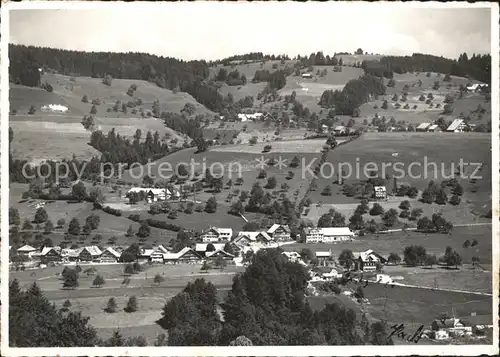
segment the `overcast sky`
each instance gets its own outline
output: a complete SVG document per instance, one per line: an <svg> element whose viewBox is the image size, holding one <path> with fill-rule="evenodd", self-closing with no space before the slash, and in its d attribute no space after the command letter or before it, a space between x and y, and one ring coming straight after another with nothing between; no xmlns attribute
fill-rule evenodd
<svg viewBox="0 0 500 357"><path fill-rule="evenodd" d="M321 50L326 54L343 51L352 52L359 47L370 53L405 55L417 52L455 58L461 53L490 53L490 9L472 8L412 8L392 7L369 3L350 5L330 2L324 3L196 3L170 3L141 5L137 4L117 3L111 8L68 10L10 10L10 39L11 43L91 51L143 52L185 59L220 59L231 55L252 52L262 52L271 54L286 53L291 56L308 54Z"/></svg>

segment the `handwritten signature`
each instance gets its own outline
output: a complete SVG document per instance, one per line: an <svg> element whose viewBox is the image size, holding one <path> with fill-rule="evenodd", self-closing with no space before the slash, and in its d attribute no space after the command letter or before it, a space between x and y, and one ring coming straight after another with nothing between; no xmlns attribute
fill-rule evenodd
<svg viewBox="0 0 500 357"><path fill-rule="evenodd" d="M392 336L396 336L409 342L411 342L418 343L419 341L422 337L423 333L424 325L421 325L414 334L410 336L410 334L405 332L404 330L405 328L404 324L396 324L390 327L393 331L391 333L387 338L388 339L392 337Z"/></svg>

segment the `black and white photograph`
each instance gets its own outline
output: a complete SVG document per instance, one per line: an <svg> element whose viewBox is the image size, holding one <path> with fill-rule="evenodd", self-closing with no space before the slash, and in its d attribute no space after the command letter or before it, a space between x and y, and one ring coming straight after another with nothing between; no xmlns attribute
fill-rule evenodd
<svg viewBox="0 0 500 357"><path fill-rule="evenodd" d="M1 332L3 356L79 356L86 355L173 356L426 355L498 355L499 235L499 6L492 3L244 2L129 2L29 1L2 5L1 90L2 149Z"/></svg>

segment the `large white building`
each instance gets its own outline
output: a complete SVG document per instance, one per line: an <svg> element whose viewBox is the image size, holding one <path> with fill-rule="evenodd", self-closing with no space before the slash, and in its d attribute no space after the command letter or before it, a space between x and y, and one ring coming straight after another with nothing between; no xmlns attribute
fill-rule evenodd
<svg viewBox="0 0 500 357"><path fill-rule="evenodd" d="M306 243L317 243L321 242L325 243L340 242L349 241L354 238L354 233L347 227L324 227L320 228L305 228L306 239Z"/></svg>
<svg viewBox="0 0 500 357"><path fill-rule="evenodd" d="M206 243L222 241L226 242L230 241L232 237L233 231L231 228L223 228L211 227L209 228L203 232L201 236L202 242Z"/></svg>

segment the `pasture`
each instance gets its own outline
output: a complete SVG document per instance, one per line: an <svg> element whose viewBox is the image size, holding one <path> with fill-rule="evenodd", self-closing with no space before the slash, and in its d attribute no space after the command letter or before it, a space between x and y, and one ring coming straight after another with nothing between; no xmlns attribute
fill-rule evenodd
<svg viewBox="0 0 500 357"><path fill-rule="evenodd" d="M464 163L464 177L471 177L477 167L476 163L484 163L484 170L474 174L483 177L475 182L464 178L456 177L464 188L464 196L462 200L466 201L475 207L479 203L483 204L491 199L491 135L486 133L366 133L354 141L346 145L342 145L329 152L327 160L333 167L333 172L325 165L324 177L318 177L317 181L318 189L309 194L313 202L332 203L348 203L344 200L339 202L335 190L331 196L320 195L326 185L331 185L333 189L341 190L341 186L333 184L341 168L345 168L345 175L349 177L344 180L344 184L352 184L367 178L368 171L377 169L380 176L390 175L398 178L398 185L409 184L414 186L421 190L427 187L429 180L439 182L446 178L451 178L456 170L461 158ZM392 178L388 183L388 191L392 192ZM357 202L356 198L351 198L350 203Z"/></svg>
<svg viewBox="0 0 500 357"><path fill-rule="evenodd" d="M102 103L96 106L97 112L94 116L97 129L107 134L113 127L122 136L131 137L138 128L143 132L143 140L147 131L158 131L161 139L170 143L174 140L181 146L187 137L166 127L161 119L149 118L141 118L138 109L151 110L154 101L159 100L162 111L180 113L186 103L193 104L196 114L215 115L186 93L174 93L146 81L114 79L111 86L106 86L97 78L78 77L73 80L69 76L47 73L42 76L42 82L46 81L54 87L53 93L39 88L33 88L10 84L10 108L17 110L17 115L10 115L10 125L14 132L14 139L11 145L14 158L26 159L35 163L42 160L70 158L74 154L79 159L88 159L94 156L100 156L99 152L88 145L91 132L85 130L81 122L84 116L90 114L92 100L99 99ZM119 100L125 102L142 99L142 105L136 106L137 114L132 114L132 108L128 107L128 113L108 111ZM68 109L66 113L42 112L41 107L50 104L65 105ZM137 89L131 98L126 93L131 84L137 85ZM37 111L32 115L28 115L28 110L32 104ZM82 103L83 95L88 95L89 103Z"/></svg>
<svg viewBox="0 0 500 357"><path fill-rule="evenodd" d="M371 249L385 257L394 252L399 254L402 258L404 247L412 245L421 245L426 249L428 254L434 254L439 257L444 254L446 246L450 246L460 254L464 263L471 263L473 255L479 257L482 264L491 264L492 260L492 229L491 225L486 225L482 226L456 227L449 234L427 233L422 233L411 231L372 235L366 235L362 237L357 237L355 241L350 242L322 244L296 243L284 246L283 249L287 251L299 251L303 248L307 248L313 251L326 251L331 250L334 256L338 257L344 248L355 252L365 251ZM465 240L471 241L474 239L478 240L478 245L474 247L463 248L463 244Z"/></svg>
<svg viewBox="0 0 500 357"><path fill-rule="evenodd" d="M467 93L459 100L459 89L461 85L477 82L460 77L451 76L451 82L443 82L444 75L432 72L430 78L424 73L410 73L400 74L394 73L395 86L386 88L386 94L364 104L360 108L360 118L355 120L358 127L365 118L370 123L376 114L380 117L395 118L396 122L402 121L411 124L415 127L422 123L432 123L442 116L445 120L450 121L462 114L471 117L471 123L480 124L486 124L491 118L491 104L485 100L484 95L476 93ZM456 99L452 105L453 110L451 114L442 114L445 99L447 95L451 95ZM429 94L434 95L430 105L418 99L422 94L427 98ZM480 105L487 111L479 118L474 111ZM407 101L402 102L403 88L409 85ZM388 109L381 108L384 100L388 101ZM441 84L437 90L432 87L437 80ZM398 101L392 100L396 93ZM396 102L400 104L400 108L395 107ZM403 108L406 104L410 105L408 109ZM419 81L423 82L421 86L417 85ZM388 85L388 79L383 81ZM441 108L435 108L438 103Z"/></svg>
<svg viewBox="0 0 500 357"><path fill-rule="evenodd" d="M44 292L48 299L61 308L65 300L69 299L72 303L71 310L81 311L84 316L90 317L89 323L97 328L98 333L101 338L109 338L115 329L119 329L123 336L143 336L148 340L149 344L153 344L158 334L166 332L155 323L161 316L161 311L166 302L182 290L188 282L192 282L198 278L202 278L213 283L218 288L221 299L224 295L226 290L231 287L233 275L244 270L242 267L228 266L222 271L218 270L209 270L206 274L200 271L200 265L144 265L145 270L130 277L131 281L127 287L122 285L124 264L113 264L111 265L82 265L83 270L79 279L79 287L74 290L61 290L62 282L56 274L62 271L62 266L33 271L15 272L10 272L10 278L19 280L22 288L28 287L32 282L36 281ZM134 295L138 299L138 310L133 313L128 313L123 310L129 298ZM116 313L106 313L104 309L110 297L114 297L118 306ZM96 273L103 276L107 283L100 288L92 287L92 282ZM156 285L153 281L155 274L159 274L166 278L164 282ZM94 275L87 276L84 271L91 266L96 268ZM31 276L34 271L37 276Z"/></svg>
<svg viewBox="0 0 500 357"><path fill-rule="evenodd" d="M204 176L206 169L211 169L214 176L223 174L224 189L220 192L215 194L218 203L217 214L210 218L215 222L223 218L219 215L225 215L230 204L236 200L239 194L234 196L234 190L250 192L254 183L259 182L266 192L276 196L276 198L283 193L293 201L300 202L309 185L308 181L302 178L300 166L296 168L273 166L268 165L265 170L268 178L257 179L261 166L258 160L264 159L287 160L286 164L290 163L295 156L308 162L318 155L314 153L302 153L300 146L294 153L291 148L288 152L279 153L272 150L268 153L256 153L242 152L238 146L232 146L238 151L219 151L213 148L206 152L195 154L195 148L182 150L152 163L150 167L151 176L156 180L168 180L167 176L173 173L167 169L175 170L181 164L186 165L190 173L197 172ZM123 172L122 178L126 182L141 183L146 170L141 167ZM209 189L195 193L197 197L191 196L195 201L205 202L215 193ZM276 187L270 188L265 188L267 181L270 177L276 177ZM235 184L238 177L243 178L243 183L239 186ZM197 220L196 213L189 216L189 220ZM234 185L230 188L225 186L229 179ZM289 189L281 190L281 185L286 183ZM229 194L233 197L227 203L226 199ZM289 171L293 172L293 177L290 176ZM308 142L302 140L301 145ZM293 147L295 145L282 143ZM193 183L196 179L187 182Z"/></svg>
<svg viewBox="0 0 500 357"><path fill-rule="evenodd" d="M424 329L430 329L433 320L437 318L442 312L452 316L452 309L455 309L457 316L470 316L471 312L475 312L479 315L492 313L492 297L489 296L428 289L397 286L386 286L382 284L368 284L363 290L368 303L358 304L342 295L334 296L321 296L308 298L313 309L320 310L328 303L339 303L358 312L362 311L367 313L369 317L380 320L385 320L390 324L403 324L410 329L417 329L420 324L424 325ZM358 287L355 283L347 285L354 290Z"/></svg>

